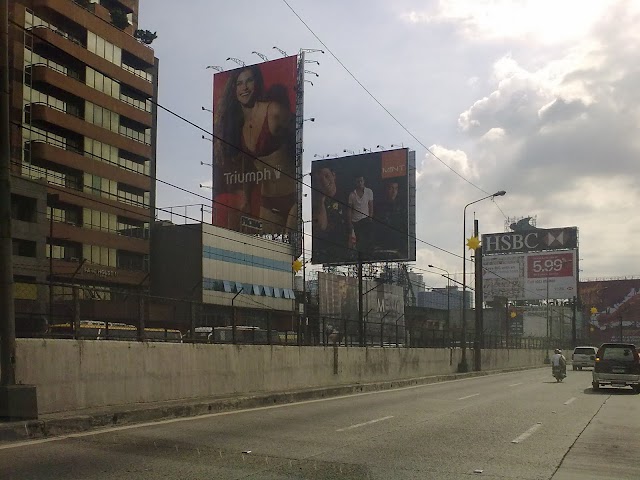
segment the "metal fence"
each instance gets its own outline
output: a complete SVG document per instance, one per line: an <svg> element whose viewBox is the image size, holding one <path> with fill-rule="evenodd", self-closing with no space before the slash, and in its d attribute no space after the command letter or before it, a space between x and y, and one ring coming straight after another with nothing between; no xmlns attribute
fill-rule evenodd
<svg viewBox="0 0 640 480"><path fill-rule="evenodd" d="M162 342L324 346L328 345L402 348L459 348L463 346L496 349L514 348L543 349L561 345L560 340L534 337L510 336L483 331L477 338L473 329L469 328L463 340L461 328L446 329L429 327L429 322L390 315L377 322L370 319L338 318L311 314L305 318L294 312L280 312L275 317L273 311L254 309L248 314L236 315L247 309L205 304L188 300L153 296L141 289L119 290L58 283L19 281L15 283L16 311L16 332L19 337L33 337L102 340L118 340Z"/></svg>

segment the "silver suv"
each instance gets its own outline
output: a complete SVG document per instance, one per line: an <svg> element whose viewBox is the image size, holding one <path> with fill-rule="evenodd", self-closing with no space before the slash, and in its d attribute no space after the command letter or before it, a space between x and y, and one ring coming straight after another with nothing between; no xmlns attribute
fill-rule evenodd
<svg viewBox="0 0 640 480"><path fill-rule="evenodd" d="M572 356L572 366L573 370L582 370L583 367L594 367L595 363L595 358L598 350L596 347L588 346L579 346L574 349Z"/></svg>
<svg viewBox="0 0 640 480"><path fill-rule="evenodd" d="M597 353L595 361L595 366L592 373L592 386L594 391L599 389L601 385L607 385L624 387L625 386L630 386L634 389L636 393L640 393L640 357L635 345L622 343L606 343L601 345Z"/></svg>

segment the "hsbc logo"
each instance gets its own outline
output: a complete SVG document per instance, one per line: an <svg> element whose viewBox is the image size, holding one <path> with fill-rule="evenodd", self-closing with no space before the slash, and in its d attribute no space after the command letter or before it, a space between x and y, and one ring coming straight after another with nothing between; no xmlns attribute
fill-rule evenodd
<svg viewBox="0 0 640 480"><path fill-rule="evenodd" d="M540 229L529 232L514 232L482 235L482 250L484 255L503 253L530 252L531 251L565 249L577 248L577 227L568 227L557 229Z"/></svg>

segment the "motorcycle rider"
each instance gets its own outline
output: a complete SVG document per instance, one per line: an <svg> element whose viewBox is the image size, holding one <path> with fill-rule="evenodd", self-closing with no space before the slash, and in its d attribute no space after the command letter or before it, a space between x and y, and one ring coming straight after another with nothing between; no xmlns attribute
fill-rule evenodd
<svg viewBox="0 0 640 480"><path fill-rule="evenodd" d="M563 375L566 376L566 359L563 355L561 349L555 349L555 352L551 359L552 369L560 368Z"/></svg>

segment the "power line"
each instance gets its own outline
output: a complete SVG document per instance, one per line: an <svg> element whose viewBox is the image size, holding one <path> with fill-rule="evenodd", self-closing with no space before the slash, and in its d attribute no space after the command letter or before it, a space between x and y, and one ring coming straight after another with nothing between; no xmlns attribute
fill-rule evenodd
<svg viewBox="0 0 640 480"><path fill-rule="evenodd" d="M212 133L181 115L151 99L149 101L154 104L159 108L194 127L210 135L214 138L223 143L243 153L253 159L266 165L268 164L265 161L261 159L249 152L244 151L241 147L239 147ZM419 238L417 236L409 235L408 233L401 230L397 229L374 217L370 217L372 220L393 230L403 234L410 238L413 238L417 241L431 247L453 256L460 258L462 258L457 254L449 251L443 248L437 246ZM189 194L194 195L212 202L213 203L218 203L228 208L234 209L239 211L239 209L235 209L234 207L218 202L213 199L208 198L184 188L163 180L157 178L149 175L149 178L152 178L156 181L167 185ZM345 69L371 96L375 100L379 103L379 105L383 108L402 126L406 129L381 103L377 101L377 100L357 79L327 47L327 49ZM275 170L301 184L315 191L319 191L310 185L308 185L301 179L299 179L294 176L275 167L271 167ZM55 46L47 40L40 36L34 33L33 30L29 30L14 21L11 22L17 26L24 31L29 33L45 42ZM13 122L21 128L24 128L33 132L40 133L29 128L24 125ZM343 246L337 243L333 242L336 246L339 246L348 250L354 250ZM336 201L344 206L349 207L346 203L336 199ZM305 235L309 235L313 239L313 234L308 234L301 231L296 231L296 233L302 233ZM424 147L424 146L416 137L411 134L414 139ZM185 214L184 218L196 221L199 220L188 217ZM59 190L70 193L66 188L60 188ZM96 158L100 158L106 161L103 157L98 157L92 154L89 154ZM172 214L178 216L182 216L173 212L169 212ZM110 204L102 202L103 204L111 206ZM477 188L484 192L485 191L474 185ZM434 155L434 157L441 161L438 157ZM468 181L464 177L460 177L466 181ZM135 213L139 215L138 211L133 213ZM220 237L229 239L228 237ZM451 170L458 174L453 169ZM281 226L286 228L286 226L278 225ZM322 240L327 241L326 238ZM291 7L287 3L287 6ZM271 222L277 225L277 223ZM284 0L286 4L286 0ZM321 40L318 38L320 42ZM409 134L410 132L407 130Z"/></svg>
<svg viewBox="0 0 640 480"><path fill-rule="evenodd" d="M318 41L324 48L340 65L357 84L366 92L369 97L389 115L397 124L431 155L443 165L457 176L469 184L485 194L491 194L478 186L459 173L439 157L423 143L376 97L349 69L333 52L327 45L314 31L308 24L291 6L286 0L282 0L283 2L300 21Z"/></svg>
<svg viewBox="0 0 640 480"><path fill-rule="evenodd" d="M240 147L218 136L159 103L152 99L148 100L161 109L190 125L199 130L211 136L215 139L246 155L250 158L268 166L283 175L309 188L313 191L321 193L319 190L290 174L268 164L263 160ZM412 238L419 242L435 249L462 259L458 254L451 252L441 247L437 246L399 229L393 227L375 217L370 217L372 221L385 226L391 230L401 233L409 238ZM15 26L43 41L57 48L58 47L37 34L14 21L11 21ZM170 183L159 179L155 176L155 180L182 191L203 198L210 199L201 195ZM345 207L350 208L347 203L338 199L333 199L338 203ZM229 208L233 207L219 203ZM286 225L278 225L286 228ZM301 233L299 230L295 233ZM334 242L335 245L340 245ZM270 222L276 224L275 222Z"/></svg>

